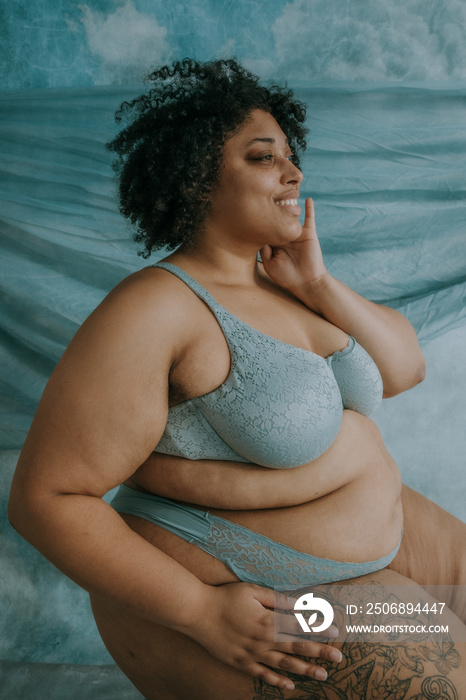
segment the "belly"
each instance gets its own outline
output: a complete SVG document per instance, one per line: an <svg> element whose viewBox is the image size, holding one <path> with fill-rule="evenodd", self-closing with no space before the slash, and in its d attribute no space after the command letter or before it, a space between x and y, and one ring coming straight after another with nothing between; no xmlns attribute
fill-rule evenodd
<svg viewBox="0 0 466 700"><path fill-rule="evenodd" d="M378 429L371 420L345 410L337 444L330 460L320 458L319 469L327 469L334 480L334 472L337 468L341 474L339 487L318 499L292 507L263 510L233 511L193 506L210 512L301 551L319 557L341 561L363 562L380 558L393 550L398 543L402 531L401 480L396 465L384 446ZM134 516L124 516L129 525L156 546L177 560L207 583L219 584L238 579L226 566L198 548L160 527ZM309 478L313 479L312 462L309 471ZM339 463L335 463L335 454L340 455ZM293 480L293 470L289 470L289 478Z"/></svg>
<svg viewBox="0 0 466 700"><path fill-rule="evenodd" d="M337 439L339 443L328 462L321 460L320 469L334 472L337 468L334 457L340 454L342 479L338 488L315 500L292 507L263 510L239 511L227 511L209 508L210 512L237 523L301 551L321 557L345 561L368 561L379 558L392 551L399 541L402 529L401 482L399 471L393 459L386 450L377 427L370 419L348 411L344 415L342 428ZM308 479L314 478L311 465ZM293 470L289 470L289 478L293 480Z"/></svg>

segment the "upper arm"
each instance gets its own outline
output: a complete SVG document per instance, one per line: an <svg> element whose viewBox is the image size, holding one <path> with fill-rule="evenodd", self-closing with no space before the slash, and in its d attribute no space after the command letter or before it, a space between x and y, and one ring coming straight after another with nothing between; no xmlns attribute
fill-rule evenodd
<svg viewBox="0 0 466 700"><path fill-rule="evenodd" d="M117 287L87 319L68 347L47 384L18 464L12 492L30 496L55 493L81 493L100 496L132 474L154 448L165 428L168 406L168 376L174 354L173 321L164 298L165 294L158 277L137 273Z"/></svg>
<svg viewBox="0 0 466 700"><path fill-rule="evenodd" d="M408 319L399 312L389 307L380 306L381 312L385 314L392 324L389 328L391 335L390 341L383 345L381 352L382 359L379 366L383 380L383 398L390 398L412 388L424 380L425 376L425 360L414 329Z"/></svg>

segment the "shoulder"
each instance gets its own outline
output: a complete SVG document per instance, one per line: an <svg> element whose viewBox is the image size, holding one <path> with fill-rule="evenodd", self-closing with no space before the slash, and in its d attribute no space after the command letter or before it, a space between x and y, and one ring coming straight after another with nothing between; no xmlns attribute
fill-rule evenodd
<svg viewBox="0 0 466 700"><path fill-rule="evenodd" d="M185 345L194 323L189 312L189 300L178 280L164 270L148 267L125 278L113 289L83 323L63 355L60 366L74 372L81 366L118 371L120 375L131 374L139 367L140 371L151 374L155 372L165 374L176 359L180 347Z"/></svg>
<svg viewBox="0 0 466 700"><path fill-rule="evenodd" d="M90 329L94 332L98 329L103 334L107 329L115 333L136 335L142 342L145 338L150 342L157 337L159 343L182 330L185 322L190 318L189 303L190 293L186 294L185 285L181 284L174 276L162 269L147 267L123 279L104 299L83 324L82 330Z"/></svg>
<svg viewBox="0 0 466 700"><path fill-rule="evenodd" d="M140 316L160 319L166 316L168 321L172 316L173 312L183 306L186 298L185 287L175 276L160 268L148 267L131 274L124 279L109 293L100 306L104 310L110 309L117 310L122 313L128 313L136 318Z"/></svg>

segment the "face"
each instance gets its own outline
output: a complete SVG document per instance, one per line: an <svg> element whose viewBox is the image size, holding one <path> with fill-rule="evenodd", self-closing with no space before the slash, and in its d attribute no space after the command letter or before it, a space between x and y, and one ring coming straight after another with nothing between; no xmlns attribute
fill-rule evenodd
<svg viewBox="0 0 466 700"><path fill-rule="evenodd" d="M235 245L241 244L256 251L265 244L278 246L301 236L302 228L298 218L302 210L297 204L300 184L303 178L302 172L291 162L292 154L285 135L274 118L263 110L254 110L243 126L226 143L224 147L220 178L211 196L211 208L206 223L206 230L211 231L218 241L219 234Z"/></svg>

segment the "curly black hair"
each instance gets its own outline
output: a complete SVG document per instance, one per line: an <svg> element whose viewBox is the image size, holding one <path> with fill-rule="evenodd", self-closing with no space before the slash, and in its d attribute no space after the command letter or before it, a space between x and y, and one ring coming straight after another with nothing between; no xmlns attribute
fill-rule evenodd
<svg viewBox="0 0 466 700"><path fill-rule="evenodd" d="M253 109L263 109L274 117L288 138L295 164L299 165L298 151L306 147L305 105L295 99L291 90L274 85L260 85L258 77L246 70L234 58L202 63L187 59L153 71L146 79L152 83L149 92L122 104L116 115L116 122L125 121L126 126L106 147L119 156L114 168L117 174L121 213L137 228L134 239L146 247L140 254L147 259L153 250L165 247L171 251L183 243L191 244L202 227L210 207L209 196L219 177L224 142L244 123Z"/></svg>

